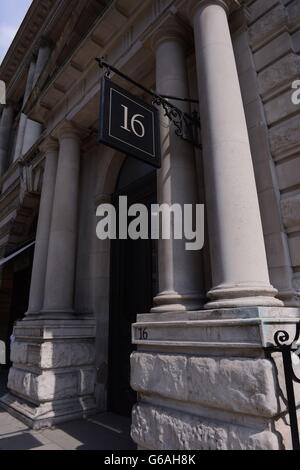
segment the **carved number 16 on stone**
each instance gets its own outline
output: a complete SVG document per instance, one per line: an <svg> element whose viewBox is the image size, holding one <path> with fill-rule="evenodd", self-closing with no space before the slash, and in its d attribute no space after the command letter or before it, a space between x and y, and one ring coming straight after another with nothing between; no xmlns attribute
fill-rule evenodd
<svg viewBox="0 0 300 470"><path fill-rule="evenodd" d="M146 328L140 328L138 329L139 333L139 340L147 340L148 338L148 332Z"/></svg>

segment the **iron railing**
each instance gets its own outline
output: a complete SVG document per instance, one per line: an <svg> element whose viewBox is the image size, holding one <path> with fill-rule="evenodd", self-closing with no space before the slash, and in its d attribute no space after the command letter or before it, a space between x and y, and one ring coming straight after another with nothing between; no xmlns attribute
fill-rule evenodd
<svg viewBox="0 0 300 470"><path fill-rule="evenodd" d="M268 355L278 352L282 354L283 366L286 387L287 401L287 407L290 419L291 434L293 450L300 450L299 426L297 416L297 408L295 394L294 383L300 383L300 378L295 374L293 360L299 360L300 350L298 343L297 345L300 335L300 321L296 327L296 332L293 341L291 341L289 332L282 330L277 331L274 336L274 345L266 347L265 349Z"/></svg>

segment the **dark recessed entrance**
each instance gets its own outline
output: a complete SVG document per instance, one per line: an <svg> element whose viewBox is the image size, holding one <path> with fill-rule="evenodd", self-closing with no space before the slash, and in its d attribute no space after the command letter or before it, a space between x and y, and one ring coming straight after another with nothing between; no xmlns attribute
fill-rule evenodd
<svg viewBox="0 0 300 470"><path fill-rule="evenodd" d="M34 251L34 247L31 247L28 251L14 260L13 288L12 292L9 323L8 327L7 346L7 361L9 365L12 365L10 358L10 336L12 333L15 322L23 319L28 308L30 289Z"/></svg>
<svg viewBox="0 0 300 470"><path fill-rule="evenodd" d="M126 416L130 415L132 408L136 401L136 395L130 387L130 356L134 348L131 343L131 326L136 320L137 313L148 313L152 306L153 298L157 291L157 243L150 240L131 240L112 240L111 251L110 329L110 353L108 403L110 411ZM150 170L148 166L128 159L121 170L118 186L114 202L118 207L118 197L125 194L128 198L128 204L141 203L149 206L157 201L156 188L156 171ZM131 183L130 181L137 172L137 176Z"/></svg>
<svg viewBox="0 0 300 470"><path fill-rule="evenodd" d="M17 248L11 255L14 257L6 261L2 259L5 263L0 267L1 273L0 300L0 342L5 344L5 353L4 355L2 346L1 351L0 363L8 367L11 365L10 358L10 339L15 322L23 319L28 307L34 248L32 244L19 254Z"/></svg>

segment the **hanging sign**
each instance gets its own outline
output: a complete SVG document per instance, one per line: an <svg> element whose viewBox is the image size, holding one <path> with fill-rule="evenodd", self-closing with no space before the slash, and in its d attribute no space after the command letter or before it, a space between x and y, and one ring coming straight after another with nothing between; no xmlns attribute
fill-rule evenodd
<svg viewBox="0 0 300 470"><path fill-rule="evenodd" d="M160 140L158 111L155 107L146 103L115 84L105 76L102 81L100 112L99 142L114 148L125 154L143 161L157 168L161 166Z"/></svg>

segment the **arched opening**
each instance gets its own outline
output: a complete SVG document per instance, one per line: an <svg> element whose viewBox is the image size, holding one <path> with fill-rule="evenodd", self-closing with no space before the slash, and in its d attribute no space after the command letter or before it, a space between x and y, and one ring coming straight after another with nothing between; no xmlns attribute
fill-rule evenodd
<svg viewBox="0 0 300 470"><path fill-rule="evenodd" d="M157 242L150 240L120 240L112 240L111 247L110 300L109 369L108 406L110 411L128 417L136 400L136 395L130 387L130 356L134 348L131 342L131 326L136 320L137 314L149 312L152 306L152 301L158 289L157 252ZM148 165L142 163L131 158L127 158L122 166L119 176L115 193L113 199L118 215L118 206L119 196L128 196L128 206L139 203L149 206L157 202L156 171Z"/></svg>

